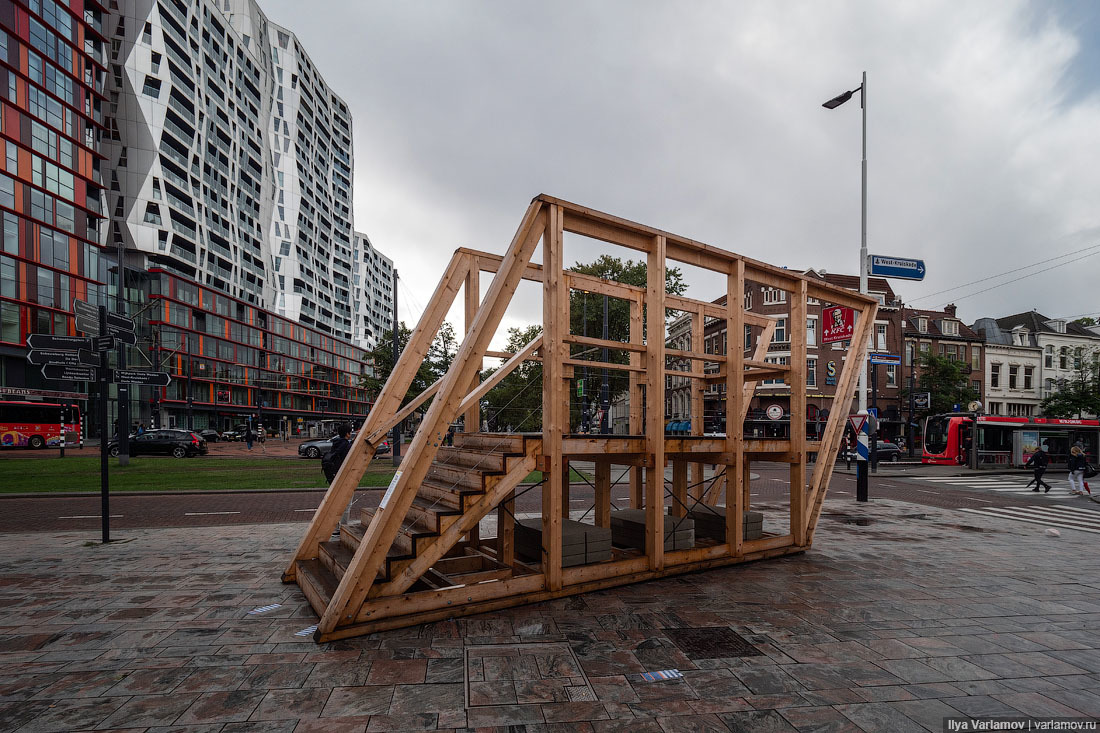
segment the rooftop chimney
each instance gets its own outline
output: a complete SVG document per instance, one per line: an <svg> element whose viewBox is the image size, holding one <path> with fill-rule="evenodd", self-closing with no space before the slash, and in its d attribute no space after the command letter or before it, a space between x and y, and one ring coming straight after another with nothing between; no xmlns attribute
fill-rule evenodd
<svg viewBox="0 0 1100 733"><path fill-rule="evenodd" d="M945 306L943 311L948 315L952 317L956 317L956 305L952 303Z"/></svg>

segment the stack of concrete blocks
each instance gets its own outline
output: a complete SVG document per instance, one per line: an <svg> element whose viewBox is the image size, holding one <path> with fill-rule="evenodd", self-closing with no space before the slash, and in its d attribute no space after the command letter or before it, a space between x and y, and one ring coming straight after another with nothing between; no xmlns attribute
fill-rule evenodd
<svg viewBox="0 0 1100 733"><path fill-rule="evenodd" d="M613 544L620 546L645 550L645 537L646 511L642 509L626 509L610 512L610 522ZM662 532L665 551L687 549L694 546L695 536L695 522L690 518L665 515Z"/></svg>
<svg viewBox="0 0 1100 733"><path fill-rule="evenodd" d="M611 559L612 534L610 530L572 520L562 519L562 567L569 567L607 561ZM514 534L515 547L518 554L525 559L541 562L543 550L542 533L542 519L537 517L517 521Z"/></svg>
<svg viewBox="0 0 1100 733"><path fill-rule="evenodd" d="M688 512L688 516L695 520L697 531L700 537L704 537L725 543L726 508L721 506L712 506L699 504ZM760 539L763 534L763 513L754 511L746 511L743 515L744 522L743 537L746 540Z"/></svg>

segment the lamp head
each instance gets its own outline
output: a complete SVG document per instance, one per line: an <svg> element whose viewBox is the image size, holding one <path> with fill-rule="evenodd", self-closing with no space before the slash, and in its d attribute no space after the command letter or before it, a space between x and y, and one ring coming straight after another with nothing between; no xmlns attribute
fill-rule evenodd
<svg viewBox="0 0 1100 733"><path fill-rule="evenodd" d="M822 106L828 109L834 109L848 101L849 101L856 90L845 92L825 102Z"/></svg>

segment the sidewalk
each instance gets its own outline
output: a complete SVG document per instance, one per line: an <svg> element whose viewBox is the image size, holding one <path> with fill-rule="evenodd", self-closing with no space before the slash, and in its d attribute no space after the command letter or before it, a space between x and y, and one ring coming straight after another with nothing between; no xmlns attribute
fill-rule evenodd
<svg viewBox="0 0 1100 733"><path fill-rule="evenodd" d="M1095 536L1067 530L1058 539L1044 536L1042 527L880 500L866 505L826 505L813 549L804 555L683 576L323 645L294 634L317 621L296 586L281 585L279 575L302 530L301 524L130 531L106 547L86 533L42 533L2 536L5 558L0 577L0 729L30 731L149 729L171 725L206 731L388 731L526 725L526 730L611 731L747 730L941 731L948 716L1100 716L1100 587L1093 562ZM677 669L684 677L648 683L640 673ZM247 612L271 604L281 606L253 615Z"/></svg>

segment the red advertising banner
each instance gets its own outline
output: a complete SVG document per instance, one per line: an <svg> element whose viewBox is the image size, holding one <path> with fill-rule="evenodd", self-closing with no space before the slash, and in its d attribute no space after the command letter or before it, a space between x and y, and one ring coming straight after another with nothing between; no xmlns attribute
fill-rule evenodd
<svg viewBox="0 0 1100 733"><path fill-rule="evenodd" d="M854 313L853 309L840 306L835 306L822 309L822 343L827 343L851 340L854 330Z"/></svg>

